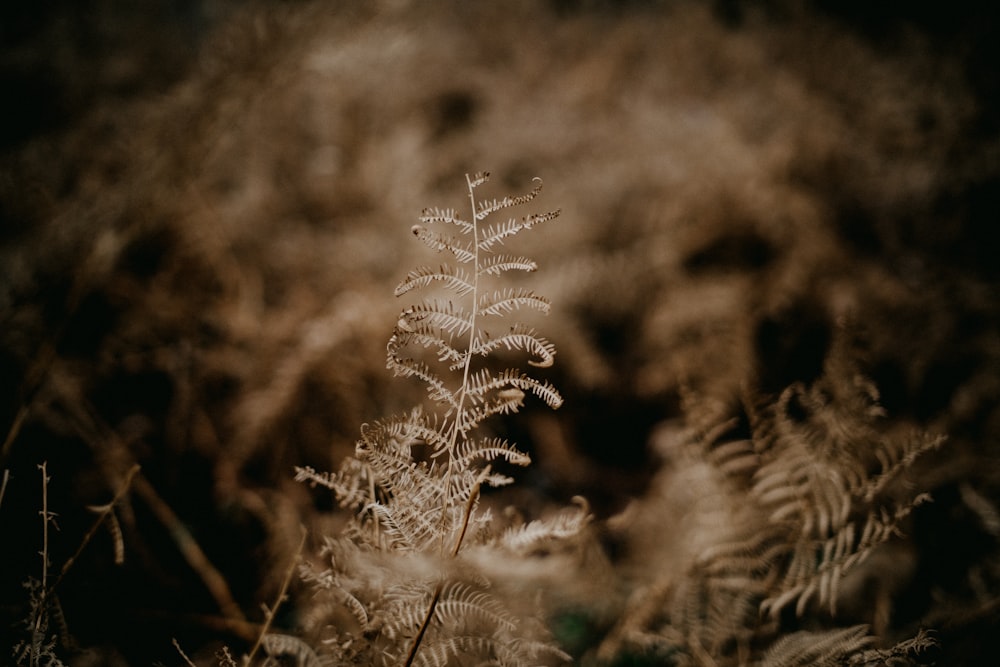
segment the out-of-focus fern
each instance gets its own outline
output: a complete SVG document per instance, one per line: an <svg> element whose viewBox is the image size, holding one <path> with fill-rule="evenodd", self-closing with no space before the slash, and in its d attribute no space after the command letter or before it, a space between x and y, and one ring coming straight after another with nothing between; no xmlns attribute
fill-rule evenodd
<svg viewBox="0 0 1000 667"><path fill-rule="evenodd" d="M845 574L898 532L898 524L918 505L930 499L927 493L891 483L904 476L918 458L942 445L943 437L921 434L881 433L876 424L882 414L873 385L856 375L852 391L835 382L821 381L807 389L793 384L774 404L755 417L755 438L762 462L756 471L751 494L767 515L768 525L784 535L786 548L774 562L781 565L780 583L762 603L762 611L776 617L786 605L794 604L799 617L814 599L835 615L840 581ZM843 394L834 401L835 390Z"/></svg>
<svg viewBox="0 0 1000 667"><path fill-rule="evenodd" d="M930 496L909 477L915 465L944 442L941 437L886 428L874 386L836 354L823 375L808 386L794 384L775 398L748 392L742 400L743 418L732 418L732 405L691 406L688 432L672 442L669 455L678 470L699 470L699 498L689 515L689 532L700 537L683 574L665 572L656 583L638 594L602 647L603 657L626 651L672 655L675 664L696 664L780 666L877 664L882 653L900 664L918 664L918 652L933 643L923 632L880 653L872 648L885 628L870 634L869 625L838 628L841 584L879 548L902 534L903 521ZM827 631L781 635L781 631L792 617L786 610ZM886 623L876 608L867 612L872 624Z"/></svg>
<svg viewBox="0 0 1000 667"><path fill-rule="evenodd" d="M936 645L936 641L925 631L921 631L914 638L904 640L887 649L871 648L874 641L867 626L860 625L822 632L812 632L802 631L785 635L775 642L755 667L879 667L890 665L901 667L916 664L912 659Z"/></svg>
<svg viewBox="0 0 1000 667"><path fill-rule="evenodd" d="M495 251L514 235L557 217L559 210L494 221L493 215L535 200L541 190L540 180L527 195L484 200L477 195L489 174L468 177L469 219L452 209L426 208L411 232L431 249L450 255L452 261L411 270L394 291L398 297L420 290L431 294L401 311L387 346L387 367L398 376L418 378L427 388L428 404L363 427L355 454L333 474L300 467L296 479L331 489L341 506L353 510L353 518L340 536L327 538L323 554L329 567L304 571L305 577L325 600L312 616L332 657L341 662L378 665L539 664L568 657L549 643L546 631L508 610L488 579L462 560L463 547L473 543L513 552L547 540L565 540L580 532L588 517L585 507L502 534L493 528L489 511L478 511L480 488L508 485L513 479L493 468L499 463L526 467L531 458L512 443L484 432L482 424L492 417L517 412L529 393L556 409L563 400L552 384L514 367L496 371L491 361L499 352L527 354L527 365L542 368L553 365L555 346L529 326L509 319L523 309L548 312L549 301L528 289L489 285L511 272L535 271L534 260L515 254L499 254Z"/></svg>

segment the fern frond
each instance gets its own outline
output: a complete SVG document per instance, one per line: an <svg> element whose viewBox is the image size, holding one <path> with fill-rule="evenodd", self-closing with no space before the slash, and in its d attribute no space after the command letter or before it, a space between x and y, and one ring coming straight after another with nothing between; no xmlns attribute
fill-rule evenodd
<svg viewBox="0 0 1000 667"><path fill-rule="evenodd" d="M524 554L535 552L544 546L578 536L592 518L585 503L581 502L577 509L564 511L547 518L534 520L524 525L508 529L501 537L500 544L507 549Z"/></svg>
<svg viewBox="0 0 1000 667"><path fill-rule="evenodd" d="M526 194L512 197L508 196L498 199L480 201L476 208L475 217L476 221L485 219L489 215L500 210L524 204L529 202L535 198L542 191L542 180L537 177L533 179L535 185L531 191Z"/></svg>
<svg viewBox="0 0 1000 667"><path fill-rule="evenodd" d="M411 504L407 503L398 503L386 504L376 502L369 504L366 508L374 515L384 529L390 540L390 549L405 551L419 551L435 543L439 538L440 525L433 515L429 515L426 510L432 504L428 503Z"/></svg>
<svg viewBox="0 0 1000 667"><path fill-rule="evenodd" d="M473 291L474 287L468 274L462 269L445 264L436 269L426 266L419 267L410 271L404 280L398 284L394 291L395 296L399 297L414 289L425 287L435 282L441 282L448 288L455 291L460 297Z"/></svg>
<svg viewBox="0 0 1000 667"><path fill-rule="evenodd" d="M369 618L364 605L350 592L339 586L331 586L330 590L340 604L347 608L362 630L366 629L369 624Z"/></svg>
<svg viewBox="0 0 1000 667"><path fill-rule="evenodd" d="M410 467L398 472L394 476L380 477L376 480L379 487L385 491L393 507L405 505L424 515L432 511L440 512L440 506L446 495L446 486L439 472L433 464L429 465L422 463L418 464L414 463Z"/></svg>
<svg viewBox="0 0 1000 667"><path fill-rule="evenodd" d="M528 215L520 219L511 218L502 223L491 225L484 230L477 246L481 251L490 252L495 245L502 244L504 240L517 234L540 224L557 218L560 214L560 209L545 213Z"/></svg>
<svg viewBox="0 0 1000 667"><path fill-rule="evenodd" d="M457 582L445 585L436 612L436 618L440 623L467 629L477 621L493 631L513 631L518 624L494 596L483 590L475 588L465 583Z"/></svg>
<svg viewBox="0 0 1000 667"><path fill-rule="evenodd" d="M365 475L360 462L355 459L348 459L344 464L341 470L336 473L321 473L309 466L295 466L295 481L308 483L312 486L321 486L332 490L341 507L356 507L361 505L366 501Z"/></svg>
<svg viewBox="0 0 1000 667"><path fill-rule="evenodd" d="M713 446L706 454L706 458L721 472L728 477L733 478L754 474L761 466L761 458L755 449L753 441L749 439L740 439Z"/></svg>
<svg viewBox="0 0 1000 667"><path fill-rule="evenodd" d="M556 409L562 405L563 399L556 388L546 381L540 381L525 374L516 369L507 369L496 375L492 373L486 368L469 378L466 391L467 396L478 402L484 402L491 392L497 391L512 387L524 392L531 392L541 399L551 408Z"/></svg>
<svg viewBox="0 0 1000 667"><path fill-rule="evenodd" d="M446 495L448 499L456 501L456 506L449 508L450 513L458 517L460 510L458 503L468 503L474 508L478 500L478 489L484 482L490 471L489 466L481 470L472 468L453 470L451 475L447 477Z"/></svg>
<svg viewBox="0 0 1000 667"><path fill-rule="evenodd" d="M518 638L511 641L507 646L510 654L518 659L527 660L533 663L544 656L548 656L564 662L568 662L572 660L572 656L550 643L539 641L534 641ZM499 664L511 664L509 663L496 663Z"/></svg>
<svg viewBox="0 0 1000 667"><path fill-rule="evenodd" d="M297 637L291 635L268 633L261 640L261 645L267 655L271 658L283 658L282 664L286 664L285 660L292 658L296 667L320 667L322 664L319 657L308 643Z"/></svg>
<svg viewBox="0 0 1000 667"><path fill-rule="evenodd" d="M452 456L457 465L463 468L469 468L477 461L490 462L501 458L514 465L527 466L531 463L530 457L502 438L489 438L481 440L470 439L460 442Z"/></svg>
<svg viewBox="0 0 1000 667"><path fill-rule="evenodd" d="M528 361L529 364L538 367L548 367L552 365L556 351L554 345L546 339L539 336L534 329L519 323L511 327L510 331L495 338L487 338L484 333L477 337L469 351L470 354L475 354L486 356L498 349L505 348L510 351L525 351L536 358Z"/></svg>
<svg viewBox="0 0 1000 667"><path fill-rule="evenodd" d="M488 294L484 294L480 297L478 308L481 315L502 316L523 307L530 307L547 314L550 308L550 303L548 299L534 294L531 290L520 288L516 289L509 288Z"/></svg>
<svg viewBox="0 0 1000 667"><path fill-rule="evenodd" d="M899 522L909 515L913 508L927 501L930 497L922 493L908 503L902 504L892 510L882 507L878 512L870 510L860 535L854 522L848 523L827 539L819 541L800 539L793 548L781 588L761 603L761 613L776 618L783 608L795 601L797 615L802 617L811 599L816 598L819 604L828 606L831 614L835 614L840 579L852 568L867 558L875 548L899 534Z"/></svg>
<svg viewBox="0 0 1000 667"><path fill-rule="evenodd" d="M486 317L495 322L521 309L549 311L549 301L526 289L494 289L486 283L511 271L534 271L538 265L526 256L491 253L493 246L514 235L558 216L558 211L526 216L487 227L479 223L494 212L531 201L541 190L540 180L528 194L479 203L475 190L489 179L488 172L467 177L471 222L449 208L426 208L412 231L428 248L451 253L459 264L474 264L475 270L447 263L413 268L395 288L397 297L428 287L450 292L454 300L428 298L402 311L386 346L386 365L395 375L419 379L436 405L426 412L418 408L362 428L353 459L335 475L323 475L310 468L298 468L297 479L329 488L356 510L338 540L328 542L331 569L302 575L319 590L334 591L331 613L352 630L337 630L337 646L330 651L344 664L411 665L494 664L508 666L570 658L543 639L546 633L519 623L499 598L484 590L486 584L448 583L460 571L464 581L475 580L477 571L467 572L468 564L443 570L434 558L459 559L467 536L481 545L496 544L489 509L479 509L481 487L509 485L513 479L492 469L493 463L527 466L532 459L502 437L475 437L472 432L490 417L518 411L530 392L554 408L563 402L555 387L513 368L496 373L480 360L501 351L525 353L531 366L552 366L556 347L525 324L511 323L507 332L494 338L481 327ZM574 536L590 518L587 510L530 524L509 541L525 546Z"/></svg>
<svg viewBox="0 0 1000 667"><path fill-rule="evenodd" d="M444 444L444 437L438 424L436 415L427 413L417 408L404 415L398 415L386 420L378 420L373 423L362 425L362 441L370 447L374 443L394 443L393 447L399 450L401 458L408 459L410 455L409 447L414 445L425 444L429 445L436 449Z"/></svg>
<svg viewBox="0 0 1000 667"><path fill-rule="evenodd" d="M382 632L391 639L412 637L423 621L423 608L432 597L432 588L425 582L406 581L391 585L386 591L383 597L384 605L380 611L377 622L381 627Z"/></svg>
<svg viewBox="0 0 1000 667"><path fill-rule="evenodd" d="M887 440L884 446L877 448L875 455L880 466L880 473L869 478L857 494L866 501L870 501L880 494L896 479L909 470L920 457L939 448L948 439L944 436L931 434L915 434L896 440Z"/></svg>
<svg viewBox="0 0 1000 667"><path fill-rule="evenodd" d="M463 335L469 332L473 325L471 316L462 306L456 306L453 302L436 299L431 299L413 305L401 313L400 318L415 330L414 325L427 324L437 327L452 335Z"/></svg>
<svg viewBox="0 0 1000 667"><path fill-rule="evenodd" d="M786 453L760 468L752 491L764 507L770 510L770 519L772 523L790 520L798 521L803 535L811 535L815 529L822 537L843 525L849 516L852 505L852 497L838 468L803 451Z"/></svg>
<svg viewBox="0 0 1000 667"><path fill-rule="evenodd" d="M537 270L537 264L532 260L526 257L509 255L491 255L485 258L481 259L479 266L479 275L491 275L498 276L505 272L517 270L528 272L532 272Z"/></svg>
<svg viewBox="0 0 1000 667"><path fill-rule="evenodd" d="M387 484L395 480L407 479L413 474L426 473L410 456L408 443L398 444L378 433L370 435L363 432L362 438L356 443L355 454L357 459L371 467L375 481L388 480Z"/></svg>
<svg viewBox="0 0 1000 667"><path fill-rule="evenodd" d="M450 405L457 408L457 402L453 393L445 384L444 380L424 363L410 358L401 358L390 354L387 358L387 368L397 376L404 377L416 377L428 385L427 389L430 397L433 401Z"/></svg>
<svg viewBox="0 0 1000 667"><path fill-rule="evenodd" d="M474 225L460 218L456 210L451 208L445 209L434 207L424 209L419 217L420 221L425 224L443 223L455 225L465 234L472 233L475 229Z"/></svg>
<svg viewBox="0 0 1000 667"><path fill-rule="evenodd" d="M468 407L458 416L457 423L458 428L463 438L467 438L469 433L489 418L498 415L516 414L523 405L524 393L519 390L515 390L504 394L498 393L495 399L485 401L479 405Z"/></svg>
<svg viewBox="0 0 1000 667"><path fill-rule="evenodd" d="M448 427L447 423L438 423L437 414L429 413L416 409L402 418L395 418L392 422L394 431L396 430L395 423L399 422L399 434L413 445L427 445L436 453L447 449L451 445L446 433Z"/></svg>
<svg viewBox="0 0 1000 667"><path fill-rule="evenodd" d="M488 656L495 651L495 642L491 637L475 636L455 636L428 643L424 646L416 663L422 667L445 667L456 664L464 664L460 658L474 656L479 657Z"/></svg>
<svg viewBox="0 0 1000 667"><path fill-rule="evenodd" d="M904 667L908 665L927 664L923 661L917 662L912 661L909 657L918 655L938 645L937 641L927 630L921 629L915 636L901 641L887 649L870 649L863 651L860 655L852 657L851 667L881 667L888 665L895 667Z"/></svg>
<svg viewBox="0 0 1000 667"><path fill-rule="evenodd" d="M448 250L459 262L466 263L474 262L476 255L476 250L471 243L460 241L452 237L444 235L418 224L411 228L412 233L427 246L437 251Z"/></svg>
<svg viewBox="0 0 1000 667"><path fill-rule="evenodd" d="M563 399L551 384L537 380L512 369L508 369L498 376L494 376L485 369L468 381L466 395L474 404L467 407L456 418L459 429L464 435L492 416L516 413L523 405L526 390L540 396L551 408L558 408Z"/></svg>
<svg viewBox="0 0 1000 667"><path fill-rule="evenodd" d="M387 347L387 355L398 358L398 351L412 345L428 349L436 349L438 360L450 364L450 370L454 370L464 364L469 353L467 351L459 350L443 339L438 331L432 328L421 325L409 331L398 331L391 337Z"/></svg>
<svg viewBox="0 0 1000 667"><path fill-rule="evenodd" d="M724 542L710 546L700 552L696 562L697 569L712 577L722 577L732 572L736 572L755 577L761 577L773 568L774 562L788 553L787 537L783 531L773 528L754 530L734 541Z"/></svg>
<svg viewBox="0 0 1000 667"><path fill-rule="evenodd" d="M475 172L473 177L467 179L469 188L474 189L488 181L490 177L490 172L486 171Z"/></svg>
<svg viewBox="0 0 1000 667"><path fill-rule="evenodd" d="M837 667L847 664L850 657L870 647L874 642L874 638L869 635L869 628L865 624L852 627L824 632L812 632L802 631L786 635L774 643L764 656L757 667Z"/></svg>

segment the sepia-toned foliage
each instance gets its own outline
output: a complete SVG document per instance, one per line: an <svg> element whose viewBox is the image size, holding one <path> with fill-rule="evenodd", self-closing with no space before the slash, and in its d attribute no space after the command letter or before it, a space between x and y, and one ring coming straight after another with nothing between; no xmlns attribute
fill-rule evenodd
<svg viewBox="0 0 1000 667"><path fill-rule="evenodd" d="M151 0L140 9L121 3L11 3L0 10L0 83L9 101L0 131L0 582L0 661L162 665L472 663L476 659L599 665L995 664L1000 590L1000 346L995 229L1000 206L997 12L974 2L935 7L788 0L461 2L260 2ZM533 193L538 174L563 211L557 223L525 215L516 193ZM492 177L473 188L478 205L449 207L456 183L485 163Z"/></svg>
<svg viewBox="0 0 1000 667"><path fill-rule="evenodd" d="M527 353L529 366L551 367L556 348L529 326L509 319L522 309L549 310L549 301L526 288L490 288L490 277L503 278L508 271L534 271L537 265L527 257L495 254L496 246L523 230L558 217L559 210L493 222L492 216L533 201L542 189L540 180L527 195L486 200L479 193L490 174L482 172L466 177L469 200L467 220L452 209L426 209L411 232L431 249L449 254L454 263L414 268L394 291L399 296L441 285L442 296L429 296L401 311L387 347L387 366L396 376L416 378L426 386L430 408L419 407L364 427L354 457L347 458L335 475L300 467L295 478L331 489L339 505L354 513L340 537L329 538L322 553L330 567L321 571L307 570L304 577L354 618L350 628L338 627L337 616L312 615L311 623L320 625L323 645L332 647L337 664L429 665L441 667L452 664L536 665L570 658L546 639L543 627L516 616L494 592L492 582L460 557L470 546L514 553L534 543L577 540L590 517L584 512L499 531L490 512L479 508L481 491L510 484L514 479L494 468L501 463L527 467L531 458L506 439L487 435L489 418L519 412L530 393L554 410L563 404L555 387L514 367L496 371L487 363L499 350Z"/></svg>

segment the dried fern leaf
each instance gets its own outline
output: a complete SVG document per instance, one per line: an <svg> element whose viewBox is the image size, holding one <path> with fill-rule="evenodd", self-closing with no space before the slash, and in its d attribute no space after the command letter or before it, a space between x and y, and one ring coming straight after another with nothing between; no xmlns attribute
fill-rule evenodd
<svg viewBox="0 0 1000 667"><path fill-rule="evenodd" d="M484 422L492 417L500 415L516 414L523 405L523 391L516 394L508 393L504 396L499 395L494 399L486 401L480 405L466 408L458 418L457 427L463 438L467 438L469 433L480 426Z"/></svg>
<svg viewBox="0 0 1000 667"><path fill-rule="evenodd" d="M439 523L434 517L407 503L395 503L391 505L376 502L368 505L367 509L376 517L389 539L390 549L406 551L417 551L438 543L440 527Z"/></svg>
<svg viewBox="0 0 1000 667"><path fill-rule="evenodd" d="M440 375L431 370L427 364L410 358L406 358L390 355L387 359L387 368L393 371L396 376L405 377L415 377L427 384L427 390L431 400L458 408L458 402L454 394Z"/></svg>
<svg viewBox="0 0 1000 667"><path fill-rule="evenodd" d="M485 402L490 393L512 387L524 392L532 393L542 400L550 407L555 409L561 406L563 399L556 388L546 381L540 381L525 374L516 369L507 369L496 375L492 373L486 368L469 378L466 394L470 398L479 402Z"/></svg>
<svg viewBox="0 0 1000 667"><path fill-rule="evenodd" d="M465 335L473 328L472 316L460 306L456 306L453 302L434 299L415 304L401 314L399 318L412 327L416 324L427 324L437 327L441 330L453 335Z"/></svg>
<svg viewBox="0 0 1000 667"><path fill-rule="evenodd" d="M859 491L858 495L866 501L870 501L885 490L889 485L911 468L919 458L941 447L948 439L944 436L933 434L916 434L897 440L887 440L883 446L878 448L875 453L881 469L881 473L868 479Z"/></svg>
<svg viewBox="0 0 1000 667"><path fill-rule="evenodd" d="M478 243L478 248L485 252L492 251L493 246L502 243L507 239L523 231L559 217L561 210L555 210L546 213L529 215L519 219L511 218L503 223L492 225L485 229Z"/></svg>
<svg viewBox="0 0 1000 667"><path fill-rule="evenodd" d="M489 275L498 276L509 271L517 271L532 272L538 269L537 263L526 257L503 254L501 255L491 255L481 259L479 265L478 271L479 275Z"/></svg>
<svg viewBox="0 0 1000 667"><path fill-rule="evenodd" d="M394 335L387 346L390 355L398 358L398 350L413 346L436 350L438 360L450 364L450 371L463 366L468 356L468 352L459 350L441 338L438 332L422 326L410 331L400 331Z"/></svg>
<svg viewBox="0 0 1000 667"><path fill-rule="evenodd" d="M520 466L528 466L531 462L530 457L502 438L487 438L479 440L473 439L466 440L458 444L453 455L456 464L464 468L471 468L477 461L490 462L499 459L503 459L509 463Z"/></svg>
<svg viewBox="0 0 1000 667"><path fill-rule="evenodd" d="M935 647L939 644L928 631L921 629L916 636L901 641L887 649L869 649L864 651L859 655L852 656L849 664L853 667L882 667L887 665L893 667L905 667L909 665L926 664L922 659L919 663L910 659L911 656L916 656Z"/></svg>
<svg viewBox="0 0 1000 667"><path fill-rule="evenodd" d="M883 507L877 512L870 510L859 537L854 522L848 523L828 539L820 541L800 539L793 549L780 590L761 603L761 613L776 618L784 607L795 601L797 615L802 616L812 598L816 598L819 604L829 606L831 614L835 614L839 582L848 571L868 557L875 548L899 534L898 524L917 506L930 497L921 493L909 502L898 506L893 511Z"/></svg>
<svg viewBox="0 0 1000 667"><path fill-rule="evenodd" d="M427 603L432 597L432 588L425 582L419 582L407 581L390 586L386 591L381 601L383 605L379 612L377 621L372 624L377 627L390 639L412 637L417 631L423 621L423 613Z"/></svg>
<svg viewBox="0 0 1000 667"><path fill-rule="evenodd" d="M261 641L261 645L267 655L271 658L282 658L282 664L288 664L286 659L293 658L295 667L319 667L323 664L311 646L301 639L291 635L279 634L266 634Z"/></svg>
<svg viewBox="0 0 1000 667"><path fill-rule="evenodd" d="M470 277L463 269L446 265L442 265L436 269L425 266L410 271L404 280L398 284L394 291L394 295L399 297L414 289L426 287L436 282L441 283L461 296L470 293L475 289Z"/></svg>
<svg viewBox="0 0 1000 667"><path fill-rule="evenodd" d="M547 314L550 308L550 303L548 299L534 294L531 290L520 288L516 289L507 288L492 293L481 295L478 307L478 312L483 315L494 316L504 316L526 306Z"/></svg>
<svg viewBox="0 0 1000 667"><path fill-rule="evenodd" d="M522 195L512 197L508 196L499 199L488 200L479 202L476 208L475 217L477 221L485 219L489 215L500 210L521 205L529 202L535 198L542 191L542 182L540 178L534 178L535 185L530 192Z"/></svg>
<svg viewBox="0 0 1000 667"><path fill-rule="evenodd" d="M480 636L455 636L425 644L415 664L425 667L446 667L457 664L466 664L462 659L488 656L495 652L495 642L492 638ZM481 664L477 662L473 664Z"/></svg>
<svg viewBox="0 0 1000 667"><path fill-rule="evenodd" d="M473 343L469 353L486 356L501 348L505 348L509 351L524 351L536 358L528 360L529 364L538 367L550 367L553 363L556 352L555 347L550 341L538 335L534 329L518 322L506 333L493 338L481 334Z"/></svg>
<svg viewBox="0 0 1000 667"><path fill-rule="evenodd" d="M808 535L816 534L824 536L843 525L849 516L852 504L852 496L838 467L805 451L787 452L761 467L755 477L753 492L759 502L770 511L770 521L774 523L790 520L801 522L801 534Z"/></svg>
<svg viewBox="0 0 1000 667"><path fill-rule="evenodd" d="M470 234L476 229L474 225L460 218L456 210L451 208L443 209L433 207L425 209L419 217L420 221L425 224L443 223L457 226L463 234Z"/></svg>
<svg viewBox="0 0 1000 667"><path fill-rule="evenodd" d="M520 553L531 553L545 545L570 539L580 534L592 518L585 503L574 510L563 511L551 517L534 520L524 525L508 529L500 538L500 544L505 548Z"/></svg>
<svg viewBox="0 0 1000 667"><path fill-rule="evenodd" d="M461 628L469 628L478 623L494 632L513 632L517 626L515 619L494 596L483 590L475 588L465 583L457 582L445 585L436 612L436 619L443 624Z"/></svg>
<svg viewBox="0 0 1000 667"><path fill-rule="evenodd" d="M422 225L417 224L411 228L412 233L427 246L437 251L448 250L459 262L466 263L474 262L477 255L472 244L441 234Z"/></svg>
<svg viewBox="0 0 1000 667"><path fill-rule="evenodd" d="M295 466L295 481L308 483L312 486L322 486L333 491L341 507L354 506L364 502L366 495L364 474L360 470L360 462L355 459L350 459L344 462L348 469L336 473L318 472L310 466Z"/></svg>
<svg viewBox="0 0 1000 667"><path fill-rule="evenodd" d="M366 629L369 624L369 618L364 605L353 594L341 587L337 586L332 586L330 590L340 604L347 608L362 630Z"/></svg>
<svg viewBox="0 0 1000 667"><path fill-rule="evenodd" d="M376 422L376 427L367 429L368 434L383 429L393 437L400 438L412 446L424 445L430 447L435 454L449 448L451 444L446 434L448 427L446 423L439 423L436 415L426 413L418 409L400 418L395 418L387 422Z"/></svg>
<svg viewBox="0 0 1000 667"><path fill-rule="evenodd" d="M488 181L490 177L490 172L486 171L475 172L473 177L467 179L470 190L474 189Z"/></svg>
<svg viewBox="0 0 1000 667"><path fill-rule="evenodd" d="M756 667L838 667L847 664L850 657L867 649L875 640L868 634L869 628L865 624L847 628L823 632L798 632L786 635L773 644Z"/></svg>
<svg viewBox="0 0 1000 667"><path fill-rule="evenodd" d="M353 460L334 475L322 475L309 468L297 469L297 479L332 489L341 501L357 510L336 544L352 544L351 549L330 546L331 570L309 576L317 588L341 592L331 597L348 610L361 630L337 636L343 641L333 653L349 663L387 665L536 664L542 656L568 658L543 638L544 633L520 625L498 599L478 586L442 581L440 558L459 558L469 528L480 544L495 544L488 511L479 510L480 487L508 485L513 479L491 469L495 462L526 466L532 460L507 440L472 433L489 417L517 412L529 394L556 408L563 399L552 385L514 368L496 372L482 360L500 352L525 353L531 366L548 367L554 362L555 346L523 323L510 323L503 334L491 337L481 323L501 321L522 308L548 312L549 301L524 288L494 288L487 283L511 271L535 271L535 261L516 254L492 254L493 247L520 232L557 217L559 211L523 216L488 226L480 222L493 213L533 200L541 190L540 181L525 195L478 202L475 192L490 176L485 171L467 179L472 222L450 208L426 208L412 231L424 244L437 251L448 251L459 264L473 264L474 270L446 263L412 269L394 289L397 297L430 287L452 293L452 300L429 298L403 309L386 347L386 367L398 376L417 378L425 387L433 405L363 427ZM526 544L572 537L587 521L586 511L532 525L513 541Z"/></svg>

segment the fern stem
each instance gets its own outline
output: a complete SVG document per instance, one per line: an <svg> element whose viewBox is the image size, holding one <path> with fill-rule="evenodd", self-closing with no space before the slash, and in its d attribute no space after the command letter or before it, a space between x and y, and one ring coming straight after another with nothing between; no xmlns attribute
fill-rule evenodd
<svg viewBox="0 0 1000 667"><path fill-rule="evenodd" d="M472 179L466 174L470 204L473 239L472 245L473 253L473 264L469 336L463 368L462 382L458 392L458 396L448 449L448 464L444 479L445 483L445 494L450 495L454 464L454 453L461 429L462 417L470 376L473 349L477 334L477 319L479 308L480 257L478 220L476 212L476 201ZM451 555L457 555L464 533L464 526ZM445 552L445 537L450 531L442 530L441 553ZM443 526L447 519L447 512L442 512L441 522ZM445 500L446 507L452 502L448 496Z"/></svg>
<svg viewBox="0 0 1000 667"><path fill-rule="evenodd" d="M377 500L374 475L369 465L364 466L368 478L369 486L370 503L374 504ZM380 537L380 521L376 519L373 523L373 532L375 544L381 544Z"/></svg>
<svg viewBox="0 0 1000 667"><path fill-rule="evenodd" d="M444 587L444 581L440 580L437 584L417 634L412 644L405 663L405 667L411 667L420 645L434 615ZM488 465L480 474L471 491L465 507L461 529L451 552L453 558L458 555L467 530L476 501L479 496L481 484L490 473L492 467Z"/></svg>
<svg viewBox="0 0 1000 667"><path fill-rule="evenodd" d="M295 571L295 567L299 560L306 541L307 533L305 527L300 525L301 536L299 544L291 560L275 602L267 611L265 619L254 644L244 660L244 666L249 667L252 663L253 659L259 650L263 640L268 632L278 609L285 598L293 575Z"/></svg>
<svg viewBox="0 0 1000 667"><path fill-rule="evenodd" d="M426 613L417 634L414 639L403 667L411 667L415 659L420 646L432 619L443 591L444 582L442 579L436 586Z"/></svg>

